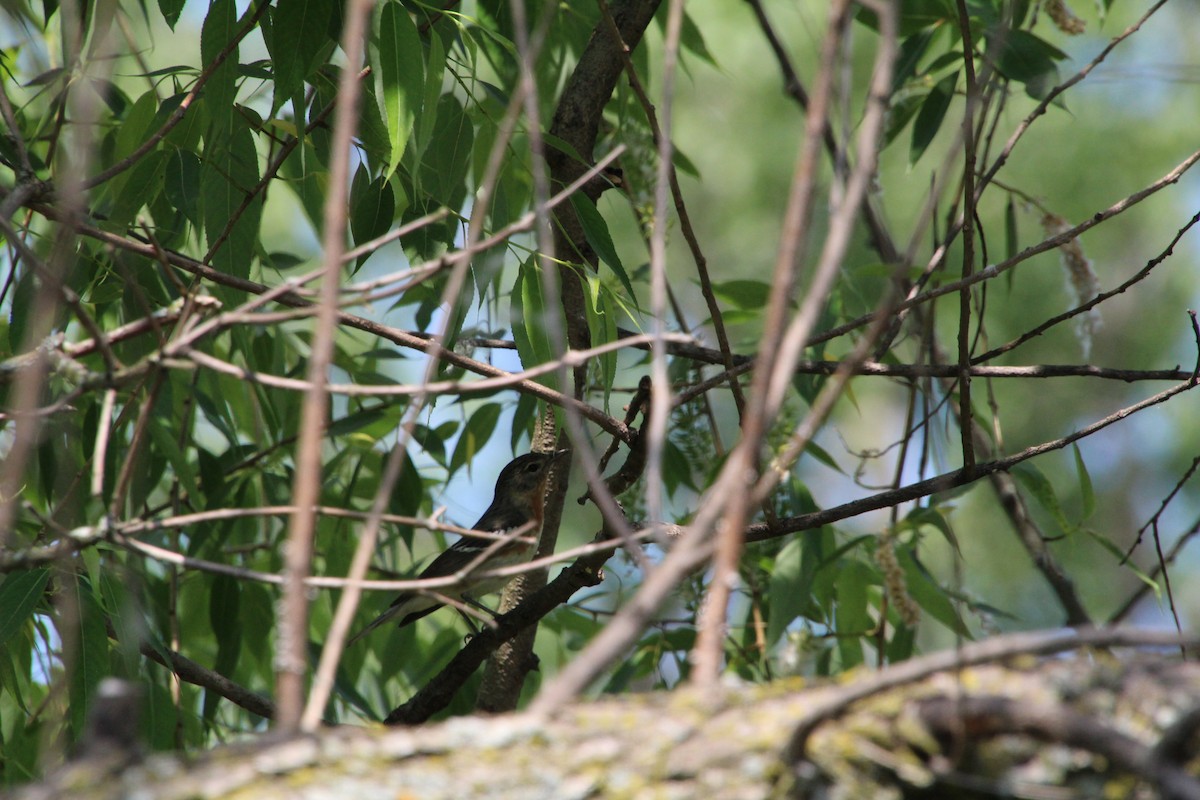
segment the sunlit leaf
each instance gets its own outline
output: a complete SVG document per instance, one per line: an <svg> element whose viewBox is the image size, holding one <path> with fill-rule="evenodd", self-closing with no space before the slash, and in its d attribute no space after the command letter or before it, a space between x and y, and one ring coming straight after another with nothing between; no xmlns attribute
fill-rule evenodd
<svg viewBox="0 0 1200 800"><path fill-rule="evenodd" d="M384 121L390 146L390 154L384 177L390 176L399 165L412 132L413 124L422 106L424 96L425 76L424 54L416 27L404 5L398 2L385 2L380 10L378 28L378 46L370 48L373 64L379 72L379 96L383 103Z"/></svg>
<svg viewBox="0 0 1200 800"><path fill-rule="evenodd" d="M636 298L631 282L614 244L606 222L590 199L580 193L576 193L570 197L572 205L577 213L587 241L600 258L614 273L631 298Z"/></svg>

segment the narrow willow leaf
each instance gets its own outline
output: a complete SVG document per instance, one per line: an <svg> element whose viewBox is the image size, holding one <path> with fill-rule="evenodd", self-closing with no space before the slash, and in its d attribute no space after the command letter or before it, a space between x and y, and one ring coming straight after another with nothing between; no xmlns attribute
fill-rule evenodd
<svg viewBox="0 0 1200 800"><path fill-rule="evenodd" d="M268 43L274 69L274 93L272 107L272 115L288 100L300 94L305 80L323 60L322 55L329 50L328 28L333 11L331 0L278 0L272 15L272 35Z"/></svg>
<svg viewBox="0 0 1200 800"><path fill-rule="evenodd" d="M72 728L77 737L83 730L87 712L96 686L110 671L109 641L104 621L104 613L93 591L91 582L84 575L79 575L74 582L73 590L79 613L77 632L59 631L64 636L77 634L77 647L70 674L70 713Z"/></svg>
<svg viewBox="0 0 1200 800"><path fill-rule="evenodd" d="M1081 521L1090 518L1094 512L1096 503L1093 484L1088 469L1077 444L1072 445L1076 470L1079 483L1082 512Z"/></svg>
<svg viewBox="0 0 1200 800"><path fill-rule="evenodd" d="M1025 463L1013 468L1011 472L1023 486L1052 518L1064 533L1073 531L1076 527L1069 522L1064 512L1060 501L1049 479L1036 467L1029 463Z"/></svg>
<svg viewBox="0 0 1200 800"><path fill-rule="evenodd" d="M233 39L236 32L236 13L234 0L212 0L202 27L200 40L202 61L206 68L213 63ZM227 56L222 65L212 72L204 87L204 100L203 107L212 125L214 119L225 119L232 114L236 92L238 50L236 46Z"/></svg>
<svg viewBox="0 0 1200 800"><path fill-rule="evenodd" d="M485 403L471 415L457 442L450 463L450 471L454 472L464 465L472 462L476 454L487 444L495 430L500 417L501 407L499 403Z"/></svg>
<svg viewBox="0 0 1200 800"><path fill-rule="evenodd" d="M385 178L372 179L364 166L359 168L352 183L350 199L350 227L354 243L359 246L378 237L390 230L395 214L395 201L391 186ZM371 253L367 253L356 261L355 272L370 257Z"/></svg>
<svg viewBox="0 0 1200 800"><path fill-rule="evenodd" d="M186 456L180 448L177 441L175 427L163 417L156 416L151 418L148 428L155 449L167 459L184 489L189 491L198 485L195 473Z"/></svg>
<svg viewBox="0 0 1200 800"><path fill-rule="evenodd" d="M0 648L5 647L10 639L14 636L31 616L43 594L49 575L49 569L41 568L20 572L10 573L0 585Z"/></svg>
<svg viewBox="0 0 1200 800"><path fill-rule="evenodd" d="M610 293L597 277L589 273L586 277L588 285L587 300L587 317L592 346L616 341L618 337L618 330L612 309L608 299ZM613 351L598 357L598 381L604 392L604 408L608 410L611 388L616 380L617 360L617 352Z"/></svg>
<svg viewBox="0 0 1200 800"><path fill-rule="evenodd" d="M384 3L379 16L378 47L371 49L379 72L379 94L383 104L384 120L390 145L390 153L383 177L389 177L398 167L412 133L414 124L423 102L425 82L423 52L418 31L405 6L396 1Z"/></svg>
<svg viewBox="0 0 1200 800"><path fill-rule="evenodd" d="M246 122L238 115L231 117L228 133L215 132L205 144L205 158L201 175L200 190L206 236L210 247L216 243L230 221L237 215L229 235L219 246L213 256L212 266L239 277L247 279L257 243L262 210L261 196L256 198L243 210L241 206L248 192L259 182L258 156L252 134Z"/></svg>
<svg viewBox="0 0 1200 800"><path fill-rule="evenodd" d="M614 273L631 298L637 299L627 272L619 257L606 222L592 201L581 193L575 193L570 199L582 225L586 240L599 257Z"/></svg>
<svg viewBox="0 0 1200 800"><path fill-rule="evenodd" d="M199 188L201 171L201 160L194 153L176 148L169 155L164 173L164 190L167 200L173 208L184 215L190 223L197 226L201 225Z"/></svg>
<svg viewBox="0 0 1200 800"><path fill-rule="evenodd" d="M546 307L543 297L541 277L536 264L536 257L530 257L520 267L511 298L511 313L514 340L524 368L528 369L554 359L544 322ZM536 378L540 383L553 379L553 373Z"/></svg>
<svg viewBox="0 0 1200 800"><path fill-rule="evenodd" d="M417 114L415 129L415 156L418 161L423 160L424 151L429 145L434 134L434 126L439 112L439 102L446 71L446 53L441 36L430 36L427 60L425 64L423 95Z"/></svg>
<svg viewBox="0 0 1200 800"><path fill-rule="evenodd" d="M794 620L800 616L808 602L809 587L802 571L802 550L805 539L800 536L789 540L775 557L770 573L769 594L770 602L766 640L767 649L773 647Z"/></svg>
<svg viewBox="0 0 1200 800"><path fill-rule="evenodd" d="M959 72L954 72L937 83L924 100L913 127L910 151L910 164L915 164L928 147L942 125L953 98Z"/></svg>
<svg viewBox="0 0 1200 800"><path fill-rule="evenodd" d="M470 169L472 151L474 140L474 127L458 99L447 93L436 104L436 119L431 138L424 151L420 172L422 188L440 204L450 208L460 208L466 196L466 179Z"/></svg>
<svg viewBox="0 0 1200 800"><path fill-rule="evenodd" d="M1019 250L1018 222L1015 203L1011 195L1006 203L1005 212L1005 232L1006 260L1014 258L1017 254ZM1016 270L1008 270L1011 279L1011 274Z"/></svg>
<svg viewBox="0 0 1200 800"><path fill-rule="evenodd" d="M956 606L948 593L936 583L916 558L912 547L898 548L899 560L905 576L906 586L909 594L926 613L958 635L970 640L973 636L959 614Z"/></svg>
<svg viewBox="0 0 1200 800"><path fill-rule="evenodd" d="M838 648L842 669L849 669L864 663L863 643L859 636L847 634L861 634L872 629L874 624L869 612L869 599L876 581L871 571L862 562L855 560L845 560L839 570L836 586L836 596L835 617L837 629L843 635L838 637Z"/></svg>
<svg viewBox="0 0 1200 800"><path fill-rule="evenodd" d="M940 28L932 26L918 31L904 39L900 47L893 74L892 95L916 75L918 63L927 51L929 45Z"/></svg>

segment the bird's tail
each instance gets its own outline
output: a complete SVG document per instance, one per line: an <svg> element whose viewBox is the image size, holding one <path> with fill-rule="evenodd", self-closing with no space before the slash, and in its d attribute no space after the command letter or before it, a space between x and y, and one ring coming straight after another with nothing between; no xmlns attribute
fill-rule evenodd
<svg viewBox="0 0 1200 800"><path fill-rule="evenodd" d="M402 611L410 596L406 594L398 597L386 610L359 632L353 635L346 643L345 647L348 648L380 626L393 619Z"/></svg>

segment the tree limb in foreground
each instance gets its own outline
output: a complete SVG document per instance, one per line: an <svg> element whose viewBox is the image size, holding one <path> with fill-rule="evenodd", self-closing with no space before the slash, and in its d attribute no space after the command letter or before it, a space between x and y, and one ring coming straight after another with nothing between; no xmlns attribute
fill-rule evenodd
<svg viewBox="0 0 1200 800"><path fill-rule="evenodd" d="M1133 792L1140 784L1167 798L1200 798L1192 748L1177 746L1181 735L1193 736L1200 699L1200 666L1170 656L1089 651L1070 658L1044 658L1054 653L1083 647L1166 646L1179 640L1163 633L1119 629L1006 635L911 661L846 682L815 685L789 678L770 685L623 696L569 706L553 718L524 714L459 719L418 729L383 730L343 727L308 736L223 747L192 761L164 755L115 775L75 763L15 798L112 798L135 795L152 800L173 798L343 796L355 792L388 797L418 790L423 798L458 798L482 789L490 796L523 799L628 795L631 785L687 797L759 797L816 796L835 790L857 797L924 793L929 796L968 787L975 792L1044 796L1050 786L1082 796Z"/></svg>

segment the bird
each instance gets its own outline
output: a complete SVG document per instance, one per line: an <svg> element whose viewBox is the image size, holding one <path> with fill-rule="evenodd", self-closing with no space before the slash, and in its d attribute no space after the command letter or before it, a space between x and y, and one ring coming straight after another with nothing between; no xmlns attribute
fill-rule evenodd
<svg viewBox="0 0 1200 800"><path fill-rule="evenodd" d="M540 536L544 513L544 497L551 470L570 452L564 449L546 453L531 453L519 456L504 467L497 479L492 503L475 524L472 530L494 534L486 537L465 534L436 557L419 575L420 579L449 576L469 568L474 572L484 572L526 561L532 556ZM398 620L397 627L402 628L431 613L446 604L435 596L417 591L410 591L399 594L386 610L347 642L347 648L390 620ZM477 606L474 597L499 592L512 577L502 576L474 580L467 578L463 583L439 589L440 594Z"/></svg>

